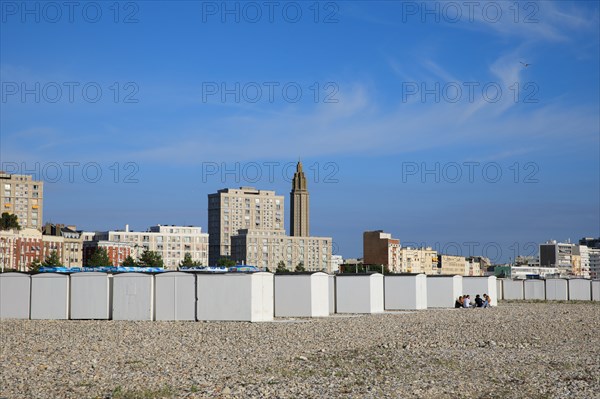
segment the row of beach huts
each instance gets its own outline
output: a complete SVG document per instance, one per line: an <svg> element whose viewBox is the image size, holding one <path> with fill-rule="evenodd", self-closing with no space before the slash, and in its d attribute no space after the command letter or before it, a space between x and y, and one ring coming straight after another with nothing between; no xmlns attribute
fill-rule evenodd
<svg viewBox="0 0 600 399"><path fill-rule="evenodd" d="M420 310L430 308L452 308L459 295L488 294L491 298L491 306L496 306L499 300L567 300L600 301L600 281L583 279L519 280L499 279L495 277L427 276L423 274L353 274L329 275L322 272L275 274L265 272L243 273L196 273L192 272L130 273L79 272L75 273L6 273L0 274L0 319L101 320L127 320L252 321L269 321L277 317L325 317L337 313L357 313L367 314L401 310Z"/></svg>

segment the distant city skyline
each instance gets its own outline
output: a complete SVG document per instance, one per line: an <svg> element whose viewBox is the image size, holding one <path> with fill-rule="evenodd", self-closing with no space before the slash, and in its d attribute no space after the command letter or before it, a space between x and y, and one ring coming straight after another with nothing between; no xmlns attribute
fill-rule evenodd
<svg viewBox="0 0 600 399"><path fill-rule="evenodd" d="M446 241L439 241L425 240L421 241L413 240L399 240L399 245L403 247L420 248L429 247L441 254L456 255L467 257L472 256L484 256L490 258L493 263L506 263L514 260L518 256L538 256L538 247L541 243L552 240L560 242L571 242L576 243L590 235L581 235L577 238L556 239L556 237L548 237L539 241L530 240L525 242L511 241L504 246L500 242L489 240L479 240L461 241L450 239ZM102 228L85 228L75 222L71 225L77 225L78 230L85 231L102 231L106 230L121 231L127 230L132 226L131 231L143 232L148 231L148 226L135 227L126 220L119 225ZM364 254L361 247L352 255L339 252L339 246L334 237L333 244L333 255L340 254L345 258L361 258ZM189 226L200 227L204 232L208 232L208 224L202 225L190 223L179 224L175 223L155 223L152 225L175 226ZM282 224L289 233L290 225L290 218L286 224L284 215L292 215L286 212L282 214ZM222 188L222 190L238 190L242 187ZM282 200L285 196L275 191L276 197ZM252 191L266 191L261 189L247 186ZM396 230L392 229L395 235Z"/></svg>
<svg viewBox="0 0 600 399"><path fill-rule="evenodd" d="M98 21L76 9L70 21L67 7L57 19L42 5L25 13L20 2L7 2L0 23L0 171L33 175L44 182L44 222L65 223L86 230L111 230L127 224L139 232L155 224L194 225L208 231L207 194L226 188L250 186L288 196L296 162L300 156L311 195L310 235L333 237L333 252L349 258L362 256L362 232L372 230L388 231L404 245L421 244L465 256L482 255L501 262L534 252L535 245L553 238L560 241L600 236L600 26L598 2L485 2L471 10L458 1L458 17L443 2L288 2L271 12L263 7L259 18L254 20L246 3L206 2L180 2L176 8L161 2L120 2L118 10L109 3L95 3L102 11ZM293 6L301 10L297 19L291 14Z"/></svg>

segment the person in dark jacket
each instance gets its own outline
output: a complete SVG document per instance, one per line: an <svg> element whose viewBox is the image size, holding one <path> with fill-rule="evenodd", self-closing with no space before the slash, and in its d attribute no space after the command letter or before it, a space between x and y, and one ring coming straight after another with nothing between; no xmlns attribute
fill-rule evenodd
<svg viewBox="0 0 600 399"><path fill-rule="evenodd" d="M461 296L459 296L457 300L455 302L455 308L462 308L463 306L463 297Z"/></svg>
<svg viewBox="0 0 600 399"><path fill-rule="evenodd" d="M477 294L475 299L475 303L476 307L483 307L484 303L482 298L481 298L479 294Z"/></svg>

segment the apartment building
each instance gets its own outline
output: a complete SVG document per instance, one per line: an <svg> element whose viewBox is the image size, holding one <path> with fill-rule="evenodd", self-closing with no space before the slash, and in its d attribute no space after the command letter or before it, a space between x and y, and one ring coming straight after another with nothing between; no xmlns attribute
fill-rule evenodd
<svg viewBox="0 0 600 399"><path fill-rule="evenodd" d="M424 273L430 275L438 273L438 255L436 251L429 247L421 248L402 247L400 250L400 256L401 272L406 273Z"/></svg>
<svg viewBox="0 0 600 399"><path fill-rule="evenodd" d="M589 258L590 250L586 245L575 245L573 249L573 253L571 261L572 265L572 273L577 276L585 278L590 278L590 262Z"/></svg>
<svg viewBox="0 0 600 399"><path fill-rule="evenodd" d="M0 229L0 266L2 270L21 270L18 264L17 249L19 246L19 236L17 231L11 230L5 231Z"/></svg>
<svg viewBox="0 0 600 399"><path fill-rule="evenodd" d="M43 242L43 236L39 230L31 228L25 228L15 233L15 246L13 265L14 265L13 269L20 271L27 271L30 264L35 260L43 261L46 254L49 254L48 250L56 250L60 257L62 254L60 243L61 239L59 238L50 245L50 238L46 238L46 246Z"/></svg>
<svg viewBox="0 0 600 399"><path fill-rule="evenodd" d="M158 252L162 257L164 265L166 269L176 269L184 258L186 253L189 253L193 261L199 262L203 265L208 265L208 234L202 232L200 227L186 226L172 226L158 225L150 227L147 231L141 232L130 231L129 225L126 225L124 230L118 231L96 232L93 237L93 241L105 241L115 243L127 243L132 245L132 257L137 260L145 250Z"/></svg>
<svg viewBox="0 0 600 399"><path fill-rule="evenodd" d="M308 237L286 236L284 230L275 230L267 231L263 230L241 229L237 235L231 237L232 259L238 262L247 264L274 271L282 260L287 269L293 271L300 262L306 271L323 271L328 273L332 272L331 258L332 254L332 237Z"/></svg>
<svg viewBox="0 0 600 399"><path fill-rule="evenodd" d="M481 264L479 257L467 257L465 260L465 275L468 276L482 276L483 274Z"/></svg>
<svg viewBox="0 0 600 399"><path fill-rule="evenodd" d="M111 264L104 266L121 266L124 260L129 256L133 256L134 252L134 244L125 242L116 242L100 240L101 241L86 241L83 245L83 264L86 265L88 261L98 249L105 249Z"/></svg>
<svg viewBox="0 0 600 399"><path fill-rule="evenodd" d="M31 228L41 230L43 217L43 181L39 181L33 180L32 176L28 175L8 174L10 173L0 172L0 199L1 213L6 212L17 215L19 224L23 228Z"/></svg>
<svg viewBox="0 0 600 399"><path fill-rule="evenodd" d="M573 266L571 257L573 253L575 245L571 243L560 243L555 240L551 240L539 245L540 263L540 267L555 267L570 272Z"/></svg>
<svg viewBox="0 0 600 399"><path fill-rule="evenodd" d="M215 193L208 195L208 222L209 244L209 263L214 266L221 257L231 257L231 237L238 234L238 230L243 229L269 232L270 231L285 231L284 220L284 196L276 195L274 191L264 190L259 190L253 187L241 187L237 189L224 188Z"/></svg>
<svg viewBox="0 0 600 399"><path fill-rule="evenodd" d="M83 240L81 236L81 233L76 230L76 226L66 226L63 224L50 224L48 223L43 226L42 233L46 240L50 240L49 236L62 237L62 253L61 260L64 266L71 267L79 267L83 266Z"/></svg>
<svg viewBox="0 0 600 399"><path fill-rule="evenodd" d="M554 267L559 269L562 275L583 277L585 278L590 277L590 271L589 248L585 245L579 245L568 242L566 243L557 242L555 239L539 245L539 250L541 267Z"/></svg>
<svg viewBox="0 0 600 399"><path fill-rule="evenodd" d="M40 230L31 228L26 228L19 230L0 231L0 266L4 269L10 269L24 272L28 271L31 263L36 260L43 262L46 257L50 255L52 251L56 251L62 265L68 265L65 249L65 237L52 235L43 235Z"/></svg>
<svg viewBox="0 0 600 399"><path fill-rule="evenodd" d="M387 267L390 272L401 272L400 243L398 239L392 238L391 234L383 232L383 230L377 230L373 231L365 231L363 234L363 260L364 264L373 265L382 265Z"/></svg>
<svg viewBox="0 0 600 399"><path fill-rule="evenodd" d="M468 275L468 268L467 263L465 257L460 256L448 255L444 255L440 254L438 257L438 274L445 275Z"/></svg>
<svg viewBox="0 0 600 399"><path fill-rule="evenodd" d="M588 248L589 267L590 271L590 279L600 279L600 248Z"/></svg>

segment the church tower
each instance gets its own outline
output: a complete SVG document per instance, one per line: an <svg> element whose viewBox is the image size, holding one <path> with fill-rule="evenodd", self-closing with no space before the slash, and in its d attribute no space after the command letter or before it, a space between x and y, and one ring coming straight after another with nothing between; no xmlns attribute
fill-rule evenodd
<svg viewBox="0 0 600 399"><path fill-rule="evenodd" d="M292 190L290 194L290 232L291 236L296 236L309 237L309 196L306 179L302 168L302 164L299 160L292 182Z"/></svg>

